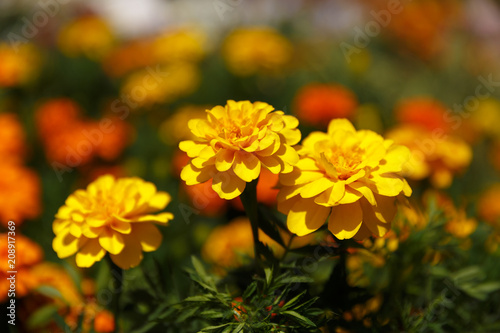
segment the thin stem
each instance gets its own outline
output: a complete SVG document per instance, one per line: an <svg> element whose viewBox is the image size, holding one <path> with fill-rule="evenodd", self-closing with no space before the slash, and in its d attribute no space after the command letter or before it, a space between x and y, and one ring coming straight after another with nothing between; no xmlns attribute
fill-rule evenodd
<svg viewBox="0 0 500 333"><path fill-rule="evenodd" d="M256 179L251 182L246 184L246 188L240 196L243 206L251 224L252 232L254 243L254 255L257 266L261 266L261 260L259 248L258 223L258 207L256 186L257 186L258 179Z"/></svg>
<svg viewBox="0 0 500 333"><path fill-rule="evenodd" d="M123 270L115 264L109 256L106 256L107 261L109 266L111 275L113 280L113 297L112 301L111 308L114 314L115 322L115 328L114 332L120 332L119 327L119 321L121 313L120 304L120 300L122 292L123 286Z"/></svg>

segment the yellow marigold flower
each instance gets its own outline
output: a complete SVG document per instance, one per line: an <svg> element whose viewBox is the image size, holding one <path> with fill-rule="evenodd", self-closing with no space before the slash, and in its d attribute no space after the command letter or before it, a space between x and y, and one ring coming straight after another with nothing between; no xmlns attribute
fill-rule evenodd
<svg viewBox="0 0 500 333"><path fill-rule="evenodd" d="M188 127L188 122L192 119L199 119L207 117L205 113L206 108L201 106L192 105L188 105L180 108L172 115L163 122L160 127L159 132L161 138L167 145L177 145L180 141L194 139L194 136Z"/></svg>
<svg viewBox="0 0 500 333"><path fill-rule="evenodd" d="M313 132L303 142L303 147L299 150L300 160L291 173L280 175L281 190L278 196L278 209L283 213L288 215L287 222L289 230L300 236L308 234L320 228L329 216L328 228L339 239L353 238L363 239L372 233L380 237L388 231L396 211L395 200L401 194L411 196L411 189L405 179L400 175L402 168L408 157L408 149L402 146L393 145L392 141L386 140L374 132L366 130L357 131L347 119L335 119L330 122L327 133Z"/></svg>
<svg viewBox="0 0 500 333"><path fill-rule="evenodd" d="M74 57L82 55L94 60L100 60L110 52L115 42L115 37L109 25L102 18L95 16L85 16L76 19L61 29L58 38L58 45L62 52L69 56Z"/></svg>
<svg viewBox="0 0 500 333"><path fill-rule="evenodd" d="M281 111L273 111L274 107L266 103L260 102L238 101L229 100L225 107L217 106L207 111L207 119L193 119L187 124L197 138L193 140L183 141L179 144L180 149L185 152L192 158L188 165L184 167L181 173L181 178L189 185L199 184L213 178L212 188L224 199L232 199L240 195L246 187L246 183L258 179L262 166L268 169L274 174L291 172L294 164L298 161L298 154L292 146L300 141L301 134L297 127L299 122L295 117L286 115Z"/></svg>
<svg viewBox="0 0 500 333"><path fill-rule="evenodd" d="M101 260L108 251L115 264L123 269L127 269L138 265L143 257L142 251L147 252L155 251L161 243L162 236L155 224L165 224L174 217L171 213L166 212L155 215L151 214L164 209L171 200L170 195L165 192L158 192L153 184L138 178L125 178L115 179L111 174L100 177L88 186L86 190L78 190L68 197L65 203L56 214L56 219L53 224L53 230L56 235L53 241L53 247L59 258L66 258L76 253L76 264L80 267L90 267L96 262Z"/></svg>
<svg viewBox="0 0 500 333"><path fill-rule="evenodd" d="M178 62L180 61L197 62L201 60L205 54L205 37L202 31L194 29L180 29L166 32L158 37L154 42L153 47L153 53L158 62L163 63Z"/></svg>
<svg viewBox="0 0 500 333"><path fill-rule="evenodd" d="M403 174L410 179L419 180L429 177L433 186L437 188L445 188L450 186L453 180L453 176L461 172L470 164L472 157L472 151L468 144L459 138L449 135L438 135L437 132L433 132L411 125L402 125L387 133L387 137L397 143L405 146L409 148L411 153L408 162L404 166Z"/></svg>
<svg viewBox="0 0 500 333"><path fill-rule="evenodd" d="M35 75L39 66L40 60L40 56L38 50L31 44L25 44L21 45L16 48L12 47L6 43L0 43L0 87L8 87L15 86L29 82Z"/></svg>
<svg viewBox="0 0 500 333"><path fill-rule="evenodd" d="M288 63L291 57L292 49L291 43L283 36L273 29L268 27L254 27L252 28L241 28L237 29L230 34L225 41L223 49L223 55L230 70L235 74L241 76L248 76L260 73L272 73L281 71Z"/></svg>
<svg viewBox="0 0 500 333"><path fill-rule="evenodd" d="M129 75L124 82L121 90L123 94L129 97L132 102L134 107L149 107L155 104L169 103L181 97L187 96L197 89L200 78L200 74L198 68L192 64L184 63L177 63L175 64L163 66L156 71L160 74L154 73L147 69L138 70Z"/></svg>

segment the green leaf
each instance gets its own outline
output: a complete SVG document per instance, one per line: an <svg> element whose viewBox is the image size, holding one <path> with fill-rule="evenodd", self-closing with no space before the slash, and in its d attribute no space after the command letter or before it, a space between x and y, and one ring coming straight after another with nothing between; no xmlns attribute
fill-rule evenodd
<svg viewBox="0 0 500 333"><path fill-rule="evenodd" d="M265 268L264 270L266 278L266 282L267 286L270 286L272 282L273 276L273 272L272 268Z"/></svg>
<svg viewBox="0 0 500 333"><path fill-rule="evenodd" d="M43 285L35 289L37 290L37 291L46 296L53 299L58 299L65 300L63 296L60 292L60 291L55 288L51 286L50 286Z"/></svg>
<svg viewBox="0 0 500 333"><path fill-rule="evenodd" d="M233 333L237 333L241 331L242 331L243 327L244 329L245 323L242 323L236 327L233 331Z"/></svg>
<svg viewBox="0 0 500 333"><path fill-rule="evenodd" d="M243 299L246 300L256 291L257 287L257 282L255 281L253 281L246 289L242 296Z"/></svg>
<svg viewBox="0 0 500 333"><path fill-rule="evenodd" d="M199 296L194 296L188 297L185 299L183 300L186 302L207 302L213 300L213 299L206 296L198 295Z"/></svg>
<svg viewBox="0 0 500 333"><path fill-rule="evenodd" d="M297 303L302 296L307 292L305 290L293 298L285 304L283 305L282 309L285 310L289 309L290 308Z"/></svg>
<svg viewBox="0 0 500 333"><path fill-rule="evenodd" d="M294 311L285 311L281 313L284 314L294 318L295 320L304 325L315 327L317 326L309 319L305 317Z"/></svg>
<svg viewBox="0 0 500 333"><path fill-rule="evenodd" d="M191 257L193 266L195 269L199 276L205 280L207 278L207 274L202 263L199 260L199 259L194 256Z"/></svg>
<svg viewBox="0 0 500 333"><path fill-rule="evenodd" d="M58 312L58 307L55 305L48 305L42 307L38 309L29 316L27 323L28 328L33 329L44 326L50 322L53 318L54 314Z"/></svg>

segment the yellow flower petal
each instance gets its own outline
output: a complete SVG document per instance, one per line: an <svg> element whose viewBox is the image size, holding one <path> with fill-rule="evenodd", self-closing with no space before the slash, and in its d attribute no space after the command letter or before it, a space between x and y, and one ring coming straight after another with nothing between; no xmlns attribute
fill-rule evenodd
<svg viewBox="0 0 500 333"><path fill-rule="evenodd" d="M99 239L99 244L107 251L112 254L117 254L121 252L125 246L124 240L121 234L118 232L110 230L106 230L99 236L98 241Z"/></svg>
<svg viewBox="0 0 500 333"><path fill-rule="evenodd" d="M301 188L300 193L301 197L306 198L311 198L315 196L320 194L329 188L333 187L334 186L334 182L327 178L320 178L305 185Z"/></svg>
<svg viewBox="0 0 500 333"><path fill-rule="evenodd" d="M125 235L124 237L127 245L119 254L110 254L112 261L119 267L123 269L129 269L138 265L141 261L143 257L141 245L137 239L135 239L133 235Z"/></svg>
<svg viewBox="0 0 500 333"><path fill-rule="evenodd" d="M179 149L185 152L186 152L189 157L194 157L198 156L201 151L207 146L207 145L208 144L195 142L195 141L188 140L186 141L181 141L179 144Z"/></svg>
<svg viewBox="0 0 500 333"><path fill-rule="evenodd" d="M349 120L345 119L334 119L329 123L328 130L328 134L332 134L337 131L356 132L355 128L354 127Z"/></svg>
<svg viewBox="0 0 500 333"><path fill-rule="evenodd" d="M216 174L217 170L213 167L209 167L201 169L195 167L190 163L184 167L181 172L181 179L185 181L187 185L194 185L205 182L211 178Z"/></svg>
<svg viewBox="0 0 500 333"><path fill-rule="evenodd" d="M296 202L291 209L287 218L287 225L289 230L299 236L303 236L315 231L323 225L330 212L330 208L317 205L312 199L304 199Z"/></svg>
<svg viewBox="0 0 500 333"><path fill-rule="evenodd" d="M133 236L139 241L141 245L142 251L147 252L151 252L156 250L160 246L162 239L162 235L156 226L150 223L142 223L140 224L134 224L133 229Z"/></svg>
<svg viewBox="0 0 500 333"><path fill-rule="evenodd" d="M260 174L261 164L258 158L256 158L253 154L240 151L235 153L235 162L233 166L233 170L236 175L244 181L249 182L259 177Z"/></svg>
<svg viewBox="0 0 500 333"><path fill-rule="evenodd" d="M341 205L332 208L332 212L331 212L328 225L328 229L339 239L349 239L353 237L359 230L362 224L363 220L363 216L362 212L361 207L358 202L353 203Z"/></svg>
<svg viewBox="0 0 500 333"><path fill-rule="evenodd" d="M84 243L85 239L81 239L74 236L69 233L69 228L60 233L56 235L56 236L53 240L52 245L55 252L57 253L58 257L62 259L70 256L74 254L78 251L79 247Z"/></svg>
<svg viewBox="0 0 500 333"><path fill-rule="evenodd" d="M318 204L327 207L331 207L337 204L339 200L340 200L344 197L345 193L345 183L341 181L333 183L335 184L331 188L327 190L313 200Z"/></svg>
<svg viewBox="0 0 500 333"><path fill-rule="evenodd" d="M216 157L215 165L217 170L221 172L229 170L233 164L235 159L235 153L233 150L225 149L221 149L217 152Z"/></svg>
<svg viewBox="0 0 500 333"><path fill-rule="evenodd" d="M245 188L246 182L237 176L233 173L227 172L222 173L217 173L213 178L212 189L223 199L231 200L235 198L241 194Z"/></svg>
<svg viewBox="0 0 500 333"><path fill-rule="evenodd" d="M97 239L90 239L85 244L76 255L76 263L78 267L90 267L96 262L100 261L104 256L106 252L100 245Z"/></svg>

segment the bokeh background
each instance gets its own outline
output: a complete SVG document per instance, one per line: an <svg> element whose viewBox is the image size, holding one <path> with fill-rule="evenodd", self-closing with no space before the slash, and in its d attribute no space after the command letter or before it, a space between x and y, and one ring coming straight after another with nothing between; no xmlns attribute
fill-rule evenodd
<svg viewBox="0 0 500 333"><path fill-rule="evenodd" d="M437 250L426 253L429 266L446 261L456 249L466 259L449 264L448 269L475 262L492 281L500 276L492 263L498 258L500 189L500 2L491 0L346 1L308 0L269 1L259 0L192 0L188 1L136 0L80 1L62 0L0 1L0 227L6 233L8 220L16 221L19 268L18 295L28 300L18 309L24 331L55 330L50 318L56 310L73 326L80 313L89 311L88 322L103 322L95 330L105 331L109 314L96 295L105 283L108 272L104 262L87 270L77 269L72 260L59 260L52 248L54 214L70 194L103 174L141 177L173 195L167 210L174 212L175 220L161 230L165 238L159 250L144 259L172 276L174 292L183 295L191 289L181 273L193 254L201 256L218 274L244 263L233 252L252 255L252 241L240 202L219 200L208 184L188 187L179 180L180 169L187 163L187 157L177 149L179 141L191 138L187 120L204 116L205 109L234 100L263 101L299 118L303 137L313 130L325 130L330 119L349 118L358 129L370 129L411 148L412 161L405 172L414 190L413 203L427 213L429 201L440 208L446 217L440 232L455 240L453 251L446 254L437 248L443 238L420 242ZM271 207L275 206L277 177L263 172L259 185L259 200ZM382 295L396 274L387 273L372 293ZM319 286L327 278L332 265L315 272ZM328 236L320 232L299 244L324 241ZM403 261L408 266L423 259L415 251ZM1 290L0 299L6 301L6 292ZM138 295L139 304L148 298Z"/></svg>

